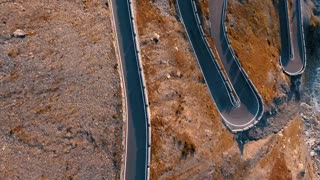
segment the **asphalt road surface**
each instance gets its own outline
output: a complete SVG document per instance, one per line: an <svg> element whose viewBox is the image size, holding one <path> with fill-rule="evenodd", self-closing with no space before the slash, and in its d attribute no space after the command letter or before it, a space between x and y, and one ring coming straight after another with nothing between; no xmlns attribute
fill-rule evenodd
<svg viewBox="0 0 320 180"><path fill-rule="evenodd" d="M125 168L125 179L136 179L138 180L147 179L147 159L148 155L147 146L147 123L148 123L144 99L144 94L142 88L142 80L139 73L137 51L135 47L135 42L133 34L133 26L131 22L131 15L129 11L129 2L126 0L112 0L112 6L114 14L119 47L125 85L127 108L127 138Z"/></svg>
<svg viewBox="0 0 320 180"><path fill-rule="evenodd" d="M281 54L280 63L284 71L285 72L290 75L298 75L303 73L306 65L306 61L304 40L304 36L302 28L303 23L301 13L301 0L280 0L279 3L280 32L281 34Z"/></svg>

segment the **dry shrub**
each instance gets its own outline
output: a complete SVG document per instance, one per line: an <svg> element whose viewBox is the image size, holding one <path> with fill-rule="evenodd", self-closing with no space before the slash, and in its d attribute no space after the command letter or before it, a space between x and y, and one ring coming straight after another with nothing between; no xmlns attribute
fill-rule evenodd
<svg viewBox="0 0 320 180"><path fill-rule="evenodd" d="M175 138L175 140L177 144L181 151L181 157L182 159L186 159L188 155L192 155L191 156L196 152L196 147L194 143L193 143L191 139L186 133L181 133L183 134L177 134Z"/></svg>
<svg viewBox="0 0 320 180"><path fill-rule="evenodd" d="M174 51L170 53L172 54L175 61L177 63L177 67L179 68L183 68L185 66L185 62L187 58L186 57L185 53L179 50L178 51Z"/></svg>

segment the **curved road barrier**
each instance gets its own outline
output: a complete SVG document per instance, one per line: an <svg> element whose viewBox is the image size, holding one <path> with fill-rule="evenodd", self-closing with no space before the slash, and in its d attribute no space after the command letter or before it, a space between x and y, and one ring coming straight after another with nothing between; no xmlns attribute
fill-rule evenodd
<svg viewBox="0 0 320 180"><path fill-rule="evenodd" d="M298 75L303 73L305 69L306 65L306 55L304 35L303 22L302 11L302 7L301 0L280 0L279 3L280 32L281 34L281 50L280 63L285 73L292 76ZM291 12L288 6L288 1L291 2Z"/></svg>
<svg viewBox="0 0 320 180"><path fill-rule="evenodd" d="M121 61L122 74L125 84L125 88L127 116L127 120L126 145L124 179L149 179L151 134L150 119L150 113L147 93L145 81L142 64L140 56L139 43L137 40L137 32L134 25L134 14L133 14L131 1L125 0L110 0L114 22L115 29L117 38L118 50Z"/></svg>
<svg viewBox="0 0 320 180"><path fill-rule="evenodd" d="M190 42L194 51L203 74L210 91L211 96L219 111L227 127L233 132L244 131L255 125L261 118L264 112L262 100L256 89L242 68L231 47L225 31L225 13L227 1L219 0L215 0L209 1L210 8L210 16L213 33L213 37L216 47L216 49L222 62L227 75L227 79L222 71L222 70L212 52L208 47L208 43L202 29L196 9L194 4L194 0L177 0L177 7L181 21L185 28Z"/></svg>

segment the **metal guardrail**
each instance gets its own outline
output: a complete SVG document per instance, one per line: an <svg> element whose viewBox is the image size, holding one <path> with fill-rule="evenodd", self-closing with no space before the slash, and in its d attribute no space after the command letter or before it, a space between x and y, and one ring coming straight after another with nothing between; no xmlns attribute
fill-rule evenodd
<svg viewBox="0 0 320 180"><path fill-rule="evenodd" d="M116 54L117 59L121 62L119 62L120 72L121 74L120 79L122 83L123 89L124 108L125 116L122 118L126 118L126 128L125 135L124 133L122 134L126 137L125 139L125 143L123 144L127 144L128 138L127 139L128 129L128 112L127 114L128 108L126 90L126 84L124 78L124 73L121 60L120 49L118 39L117 30L115 22L115 18L113 9L113 5L112 1L114 0L109 0L109 1L111 5L112 21L111 25L112 24L115 36L115 41L114 45L117 53ZM123 178L124 180L126 166L126 162L125 160L124 167L121 171L120 179ZM124 157L126 160L126 154L125 152Z"/></svg>
<svg viewBox="0 0 320 180"><path fill-rule="evenodd" d="M136 51L136 57L138 60L138 65L139 69L138 69L140 80L142 85L141 90L143 94L144 98L143 100L145 105L144 107L147 120L148 121L146 125L147 135L147 143L146 145L147 153L146 157L147 163L145 167L147 172L146 175L146 179L149 180L150 174L150 170L151 150L151 121L149 104L147 87L146 86L146 82L144 73L143 66L141 59L140 51L139 40L137 32L138 32L135 25L135 20L133 9L132 0L126 0L129 5L129 9L128 9L131 21L130 22L133 29L132 36L134 42L134 47ZM125 175L126 165L126 161L125 159L124 175L124 179L126 179ZM124 77L123 73L122 64L120 63L121 72L123 77ZM112 9L113 8L112 4L112 0L110 0L112 14L114 13ZM117 42L118 50L120 54L119 46L119 43ZM115 19L113 14L113 19L114 23L115 23ZM114 29L116 29L116 27L113 23ZM128 105L126 103L126 111ZM126 144L128 140L126 136L126 138ZM126 134L128 134L128 127L127 130ZM116 38L118 42L118 38L116 37ZM116 31L116 35L117 37L117 33ZM127 122L128 124L128 119Z"/></svg>
<svg viewBox="0 0 320 180"><path fill-rule="evenodd" d="M221 21L223 29L225 41L227 42L228 46L228 48L237 65L240 70L240 73L242 73L253 92L255 93L258 98L256 98L262 105L261 110L259 106L258 108L259 108L257 113L256 115L256 119L251 125L241 129L233 130L235 132L244 131L256 125L262 117L263 116L264 108L262 98L260 94L258 92L252 81L249 78L249 77L242 67L238 59L235 55L234 51L229 40L227 36L227 30L225 18L226 18L226 12L227 0L224 0L223 9L223 14L221 18ZM198 18L199 15L198 15L196 6L194 0L192 0L193 2L193 6L195 14ZM206 43L207 46L208 42L202 30L201 32L203 33L203 37ZM202 29L200 21L198 25L200 26L201 30ZM212 55L213 53L211 49L211 48L209 48L211 53ZM223 70L219 67L220 70L222 71ZM239 106L240 104L240 99L239 101ZM250 121L248 124L251 123ZM241 125L244 126L246 125Z"/></svg>
<svg viewBox="0 0 320 180"><path fill-rule="evenodd" d="M237 64L240 71L244 76L246 80L250 86L251 90L255 93L258 98L257 98L261 105L262 105L260 110L257 112L260 113L256 118L256 121L250 126L243 130L249 129L259 122L260 119L262 118L264 110L263 102L262 98L254 84L250 79L248 75L242 67L239 60L238 59L235 55L234 51L232 47L228 37L227 34L226 17L227 4L227 0L224 0L223 9L223 13L221 21L223 29L225 41L228 43L228 47L231 52L232 55L235 60L236 64Z"/></svg>
<svg viewBox="0 0 320 180"><path fill-rule="evenodd" d="M175 4L176 8L178 12L178 16L185 29L186 29L186 27L182 17L181 16L181 11L179 5L178 0L177 0ZM188 32L186 34L188 38L192 48L194 52L195 52L195 51L194 47L192 43L189 35ZM204 74L198 58L199 57L195 56L197 60L199 66L202 74ZM210 93L211 99L212 99L214 104L217 106L216 102L215 102L211 92ZM219 68L219 70L221 70L219 65L214 62L213 62L215 66ZM219 71L220 78L223 80L224 79L222 74ZM204 78L207 85L207 81L205 75ZM222 114L218 111L222 118L223 118ZM224 82L224 86L227 88L225 84ZM209 50L211 50L210 48Z"/></svg>
<svg viewBox="0 0 320 180"><path fill-rule="evenodd" d="M214 65L218 68L220 72L219 73L221 76L224 82L224 84L228 91L228 94L230 101L235 108L236 106L236 108L240 106L240 100L229 79L228 76L226 77L223 72L223 70L217 61L216 57L215 57L213 52L210 46L203 30L196 6L195 2L196 1L192 0L192 4L193 10L195 14L196 19L198 28L199 28L202 35L202 38L205 43L206 49L211 53L209 53L213 60Z"/></svg>
<svg viewBox="0 0 320 180"><path fill-rule="evenodd" d="M287 35L288 37L287 36L288 40L289 52L290 59L292 59L294 56L294 52L292 46L293 42L292 44L291 33L290 23L290 19L289 16L290 18L289 12L288 1L286 0L284 0L285 4L286 13L285 11L285 13L287 21L286 25L288 30L289 31Z"/></svg>
<svg viewBox="0 0 320 180"><path fill-rule="evenodd" d="M303 20L302 5L301 0L298 0L299 9L298 14L299 14L299 18L298 20L300 24L300 39L303 44L302 47L303 45L302 53L303 53L302 57L304 62L303 61L303 66L304 66L302 70L301 69L301 73L303 73L307 64L306 51L305 41L304 34L304 26L303 28L304 24Z"/></svg>
<svg viewBox="0 0 320 180"><path fill-rule="evenodd" d="M304 35L303 20L302 5L301 0L298 0L298 5L297 3L298 9L297 7L298 13L298 30L300 33L300 37L299 37L302 44L302 56L301 56L303 63L303 67L299 71L295 73L291 73L283 69L285 73L286 73L291 76L294 76L299 75L303 73L305 69L307 64L305 40ZM289 38L288 37L289 45L289 49L290 59L293 59L294 57L294 52L292 49L291 30L290 26L289 9L287 0L283 0L285 1L286 14L287 22L287 28L289 32L288 34ZM280 63L283 68L282 62L281 64L281 55L280 58Z"/></svg>
<svg viewBox="0 0 320 180"><path fill-rule="evenodd" d="M148 92L147 90L145 77L143 68L143 64L141 59L140 50L139 40L138 31L136 27L135 20L135 18L133 8L134 8L133 5L132 0L128 0L129 5L129 9L131 17L131 22L133 29L133 36L135 43L134 45L136 50L137 50L137 56L140 75L140 79L143 85L142 89L144 96L144 98L145 110L148 122L147 123L147 138L148 138L146 147L147 151L147 156L146 154L147 160L146 168L147 170L147 175L146 179L148 180L150 176L150 170L151 150L151 119L149 103L148 96Z"/></svg>

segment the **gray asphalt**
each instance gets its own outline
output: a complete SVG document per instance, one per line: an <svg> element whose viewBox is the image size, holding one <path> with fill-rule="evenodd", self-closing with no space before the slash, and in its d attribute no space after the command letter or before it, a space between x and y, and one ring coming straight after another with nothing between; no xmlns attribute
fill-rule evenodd
<svg viewBox="0 0 320 180"><path fill-rule="evenodd" d="M137 50L135 47L135 40L133 34L133 26L131 22L131 18L132 16L129 11L129 2L126 0L112 0L112 6L114 15L121 60L125 85L127 109L127 131L126 160L125 179L136 179L138 180L147 179L147 168L148 152L147 148L148 142L147 129L148 120L145 106L142 79L139 73L140 70L138 65L139 61L137 54Z"/></svg>
<svg viewBox="0 0 320 180"><path fill-rule="evenodd" d="M303 24L301 16L301 0L280 0L279 3L280 30L281 36L281 54L280 63L284 71L285 72L290 75L298 75L304 72L306 64L306 60L304 42L304 36L303 31L301 25ZM292 8L291 11L286 7L290 7L290 4ZM287 25L289 22L289 26Z"/></svg>
<svg viewBox="0 0 320 180"><path fill-rule="evenodd" d="M213 39L219 55L229 78L225 78L226 76L222 73L217 61L211 51L207 47L198 23L194 14L194 9L192 4L193 0L178 0L177 3L180 10L180 18L184 24L186 30L199 64L203 73L210 91L210 93L227 127L233 132L242 131L253 126L261 119L263 112L263 102L251 82L247 78L244 72L238 65L239 61L232 56L232 51L229 47L223 29L223 22L221 22L224 10L223 6L224 0L215 0L209 1L210 11L210 19ZM235 106L231 99L232 93L231 89L227 88L225 79L229 79L232 86L239 99L239 106Z"/></svg>

